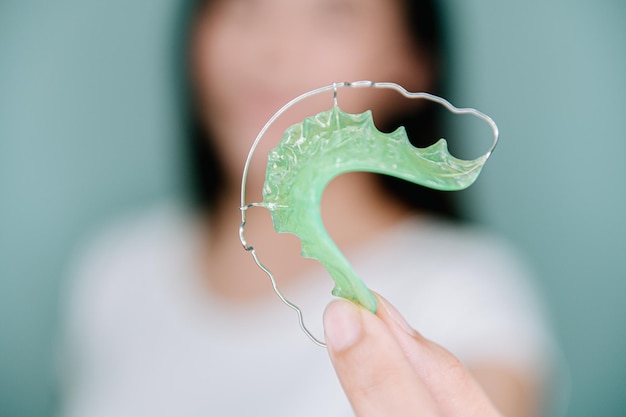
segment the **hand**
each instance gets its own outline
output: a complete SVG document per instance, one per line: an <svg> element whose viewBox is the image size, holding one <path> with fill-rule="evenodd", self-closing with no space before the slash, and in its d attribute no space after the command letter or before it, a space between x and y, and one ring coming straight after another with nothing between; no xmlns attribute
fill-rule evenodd
<svg viewBox="0 0 626 417"><path fill-rule="evenodd" d="M344 300L337 300L330 303L324 314L324 322L326 341L331 360L346 394L357 417L413 416L466 417L497 417L501 416L478 384L457 358L440 346L424 338L410 327L394 307L378 295L379 304L378 313L374 315L363 308Z"/></svg>

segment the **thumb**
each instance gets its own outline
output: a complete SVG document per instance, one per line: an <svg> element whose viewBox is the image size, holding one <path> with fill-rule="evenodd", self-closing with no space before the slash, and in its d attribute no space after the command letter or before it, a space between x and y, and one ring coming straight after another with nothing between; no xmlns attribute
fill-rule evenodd
<svg viewBox="0 0 626 417"><path fill-rule="evenodd" d="M324 328L329 355L344 390L357 417L414 416L418 410L421 417L437 416L437 406L424 384L420 379L387 325L379 317L356 305L344 300L336 300L329 304L324 314Z"/></svg>

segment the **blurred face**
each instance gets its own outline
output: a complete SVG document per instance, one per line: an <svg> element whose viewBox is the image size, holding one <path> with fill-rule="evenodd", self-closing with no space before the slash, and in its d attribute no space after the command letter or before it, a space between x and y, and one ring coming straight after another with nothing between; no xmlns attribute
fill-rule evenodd
<svg viewBox="0 0 626 417"><path fill-rule="evenodd" d="M218 0L206 7L196 24L192 45L193 75L200 107L207 127L213 133L217 148L231 174L238 176L252 141L266 122L280 107L303 92L335 82L366 80L397 82L412 91L428 89L427 65L419 55L418 48L409 37L399 0ZM384 120L394 109L398 97L387 91L368 89L354 93L339 92L339 106L350 113L372 109L377 120ZM300 121L305 117L332 108L331 95L307 100L280 119L276 129L282 133L287 126Z"/></svg>

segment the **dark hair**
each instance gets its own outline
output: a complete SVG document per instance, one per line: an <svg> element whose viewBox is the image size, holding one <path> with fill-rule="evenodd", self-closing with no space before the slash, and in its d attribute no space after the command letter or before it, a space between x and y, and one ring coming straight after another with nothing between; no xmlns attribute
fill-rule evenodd
<svg viewBox="0 0 626 417"><path fill-rule="evenodd" d="M188 63L189 26L194 15L202 7L208 4L208 0L192 0L186 5L181 22L186 26L179 41L177 75L185 74L183 90L185 101L183 105L187 139L186 155L189 169L188 184L192 204L201 210L208 210L216 203L220 195L224 179L222 167L210 139L210 135L202 125L192 100ZM444 36L442 16L437 0L404 0L408 27L416 45L429 57L434 67L433 85L430 92L445 97L445 83L448 58L444 52L448 50ZM437 191L392 177L379 175L383 189L392 197L399 200L414 209L457 220L461 219L454 193ZM392 130L398 126L405 126L409 137L414 146L423 147L430 145L442 135L441 110L438 105L427 104L410 113L400 115L383 129Z"/></svg>

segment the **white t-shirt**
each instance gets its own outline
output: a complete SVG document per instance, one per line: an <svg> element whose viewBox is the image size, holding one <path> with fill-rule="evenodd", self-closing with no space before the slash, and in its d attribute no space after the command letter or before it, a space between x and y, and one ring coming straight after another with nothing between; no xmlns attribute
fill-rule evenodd
<svg viewBox="0 0 626 417"><path fill-rule="evenodd" d="M91 245L79 262L67 301L68 321L62 370L64 385L63 417L211 416L349 416L353 414L334 373L326 351L310 342L298 327L296 315L276 298L258 300L248 305L233 305L201 286L198 259L199 241L194 221L183 209L169 206L116 226ZM506 244L475 229L423 217L404 222L348 257L367 285L390 300L418 331L451 351L469 366L498 363L541 373L550 357L550 338L524 268ZM303 306L309 325L321 338L321 311L330 298L332 282L327 275L307 277L287 295L296 303Z"/></svg>

